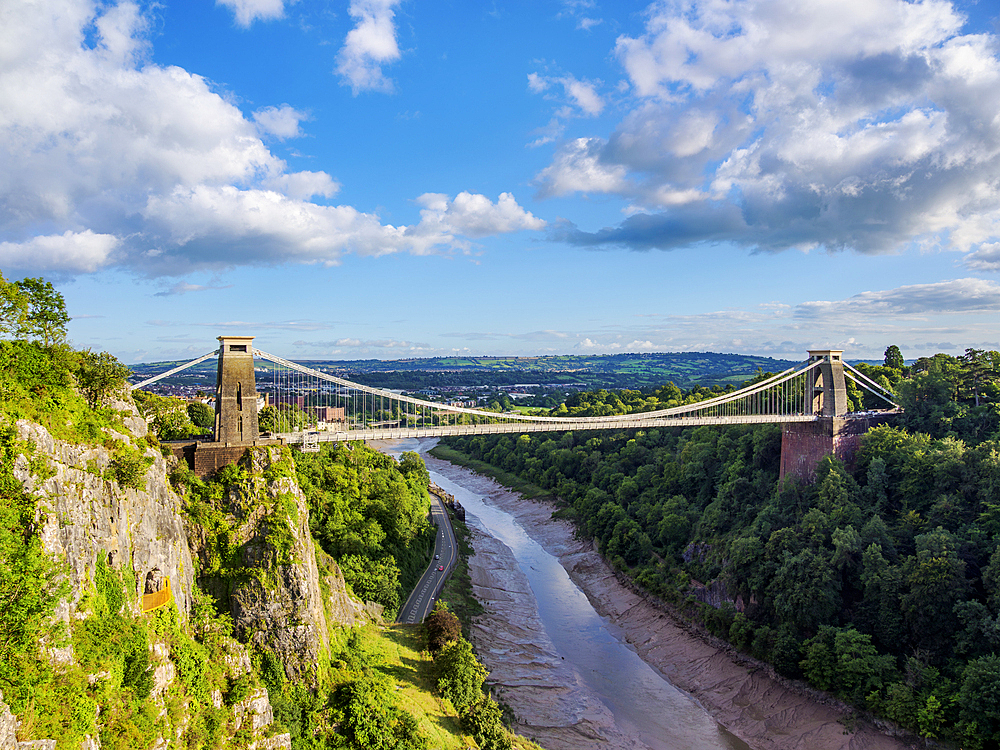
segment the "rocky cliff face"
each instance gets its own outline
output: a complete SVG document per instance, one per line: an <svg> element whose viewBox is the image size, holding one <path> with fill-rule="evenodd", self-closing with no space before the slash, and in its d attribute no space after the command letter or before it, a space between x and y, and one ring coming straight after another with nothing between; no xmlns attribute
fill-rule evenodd
<svg viewBox="0 0 1000 750"><path fill-rule="evenodd" d="M114 406L127 412L127 434L112 434L113 448L69 443L54 438L43 426L23 420L17 421L17 435L25 450L15 459L14 474L25 490L38 498L36 517L45 549L64 565L71 589L55 614L68 625L88 615L80 600L94 588L99 560L120 573L126 585L134 587L133 610L137 616L142 596L168 575L182 621L190 615L196 580L220 601L232 610L235 635L225 669L230 684L252 671L248 646L268 649L280 660L289 679L313 683L332 626L378 619L378 609L351 599L337 565L325 556L321 572L308 523L308 507L297 482L287 448L254 448L244 459L246 479L230 486L223 510L229 529L227 547L238 550L237 571L225 577L204 576L204 559L211 555L212 536L182 513L185 502L167 479L177 459L166 458L146 441L146 424L130 403L120 402ZM268 737L272 714L266 690L259 686L243 701L233 704L231 727L245 738L248 726L256 748L289 746L288 734ZM150 664L154 683L151 698L163 702L179 672L167 643L153 638L150 644ZM115 452L124 448L151 464L134 489L115 480ZM0 747L10 746L18 721L0 701ZM48 650L51 661L73 664L75 659L72 644ZM97 750L100 742L88 736L87 747ZM173 740L160 738L156 747L172 746ZM215 708L222 706L222 695L212 695Z"/></svg>
<svg viewBox="0 0 1000 750"><path fill-rule="evenodd" d="M370 621L378 613L348 597L342 574L331 559L325 566L325 589L330 593L325 599L321 589L317 552L308 527L308 506L295 478L287 449L262 447L250 450L241 463L247 468L247 478L229 487L225 512L230 523L229 544L239 544L240 574L203 580L202 584L230 607L238 637L245 641L273 652L283 664L289 679L315 684L321 653L329 646L327 616L334 624L353 625L356 621ZM200 536L197 529L191 529L196 551L203 556L211 553L210 541Z"/></svg>
<svg viewBox="0 0 1000 750"><path fill-rule="evenodd" d="M80 445L57 440L41 425L21 420L16 423L18 438L34 447L33 453L19 455L15 464L15 476L28 492L38 497L38 519L42 524L42 540L47 551L67 564L72 594L60 607L59 615L68 623L75 612L80 599L93 583L98 558L103 558L109 567L134 575L137 597L144 593L147 582L169 576L180 613L188 613L195 572L180 511L180 500L167 481L168 463L158 450L145 444L146 424L128 403L120 402L114 406L132 413L125 421L131 434L113 434L115 441L142 452L152 463L139 490L128 488L107 477L114 453L99 445Z"/></svg>

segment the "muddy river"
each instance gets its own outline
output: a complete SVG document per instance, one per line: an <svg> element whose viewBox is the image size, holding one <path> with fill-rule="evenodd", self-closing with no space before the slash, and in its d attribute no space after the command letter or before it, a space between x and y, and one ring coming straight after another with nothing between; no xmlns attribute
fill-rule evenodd
<svg viewBox="0 0 1000 750"><path fill-rule="evenodd" d="M513 516L483 499L483 477L425 455L432 480L456 498L466 508L468 525L482 532L475 537L474 585L489 614L478 623L473 636L499 698L511 705L524 723L524 732L551 750L586 746L586 739L608 748L633 748L637 750L746 750L748 746L720 726L695 699L675 687L624 644L621 631L597 612L554 555L533 540ZM385 448L392 453L431 447L416 440L396 442ZM528 702L518 692L530 694Z"/></svg>
<svg viewBox="0 0 1000 750"><path fill-rule="evenodd" d="M621 585L590 543L575 538L571 524L551 519L552 505L530 502L489 478L426 455L434 439L384 442L375 447L394 455L412 449L423 454L433 481L455 496L466 509L475 553L469 560L474 593L487 612L474 621L471 637L490 676L487 682L494 696L512 709L522 725L517 730L550 750L575 750L592 747L613 750L807 750L899 750L907 745L855 720L845 721L843 706L783 681L758 665L748 664L697 636Z"/></svg>

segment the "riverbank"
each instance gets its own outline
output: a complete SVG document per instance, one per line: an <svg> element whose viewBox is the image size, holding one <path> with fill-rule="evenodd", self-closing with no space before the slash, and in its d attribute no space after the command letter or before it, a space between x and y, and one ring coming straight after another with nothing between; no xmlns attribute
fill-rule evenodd
<svg viewBox="0 0 1000 750"><path fill-rule="evenodd" d="M809 688L773 675L768 669L700 635L622 583L589 542L575 539L572 524L550 518L556 507L550 503L528 501L489 478L476 475L476 490L493 504L515 517L531 538L556 557L598 611L620 630L620 637L673 684L696 698L724 727L759 750L900 750L909 746L852 717L846 707ZM504 608L505 588L513 583L504 579L500 587L494 579L504 563L485 547L482 561L475 561L474 586L479 575L487 609ZM512 697L518 692L516 676L505 674L504 641L518 639L518 633L499 636L485 630L480 633L486 651L499 650L499 674ZM462 481L465 469L426 455L428 467L444 476ZM582 731L596 730L599 736L607 727L603 719L595 715L593 725L581 724ZM519 622L524 613L506 612L495 621ZM508 697L503 698L530 724L547 717L524 715ZM548 703L535 695L521 710ZM580 705L580 716L591 722L586 706ZM564 698L553 694L552 706L558 706Z"/></svg>

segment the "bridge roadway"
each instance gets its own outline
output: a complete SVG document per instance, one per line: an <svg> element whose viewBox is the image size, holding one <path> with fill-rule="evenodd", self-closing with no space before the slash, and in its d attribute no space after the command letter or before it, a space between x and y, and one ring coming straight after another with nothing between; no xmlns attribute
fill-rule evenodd
<svg viewBox="0 0 1000 750"><path fill-rule="evenodd" d="M448 515L443 502L437 495L431 493L431 518L438 528L434 548L434 558L417 583L397 616L397 622L409 624L421 623L432 610L441 587L457 561L457 547L455 535Z"/></svg>
<svg viewBox="0 0 1000 750"><path fill-rule="evenodd" d="M637 416L631 418L611 419L607 421L525 422L512 422L489 424L457 425L430 427L408 427L368 428L309 432L310 439L320 442L341 442L355 440L389 440L409 438L489 434L595 430L618 429L644 429L656 427L684 427L706 425L726 425L807 422L819 421L819 415L750 415L715 417L663 417L644 419ZM291 432L272 435L290 445L304 442L305 432Z"/></svg>

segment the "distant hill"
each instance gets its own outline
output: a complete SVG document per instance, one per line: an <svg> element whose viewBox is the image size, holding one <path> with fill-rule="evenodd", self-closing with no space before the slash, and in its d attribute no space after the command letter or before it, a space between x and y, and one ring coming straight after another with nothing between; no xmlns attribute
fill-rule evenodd
<svg viewBox="0 0 1000 750"><path fill-rule="evenodd" d="M657 387L671 381L685 389L700 385L738 385L761 369L766 372L779 372L798 363L761 356L704 352L595 355L552 355L533 357L443 357L399 360L295 360L302 364L373 386L409 390L441 386L539 384L613 389ZM166 381L171 384L214 388L216 363L211 360ZM176 366L179 362L133 364L134 382ZM269 363L261 362L258 368L271 368Z"/></svg>

